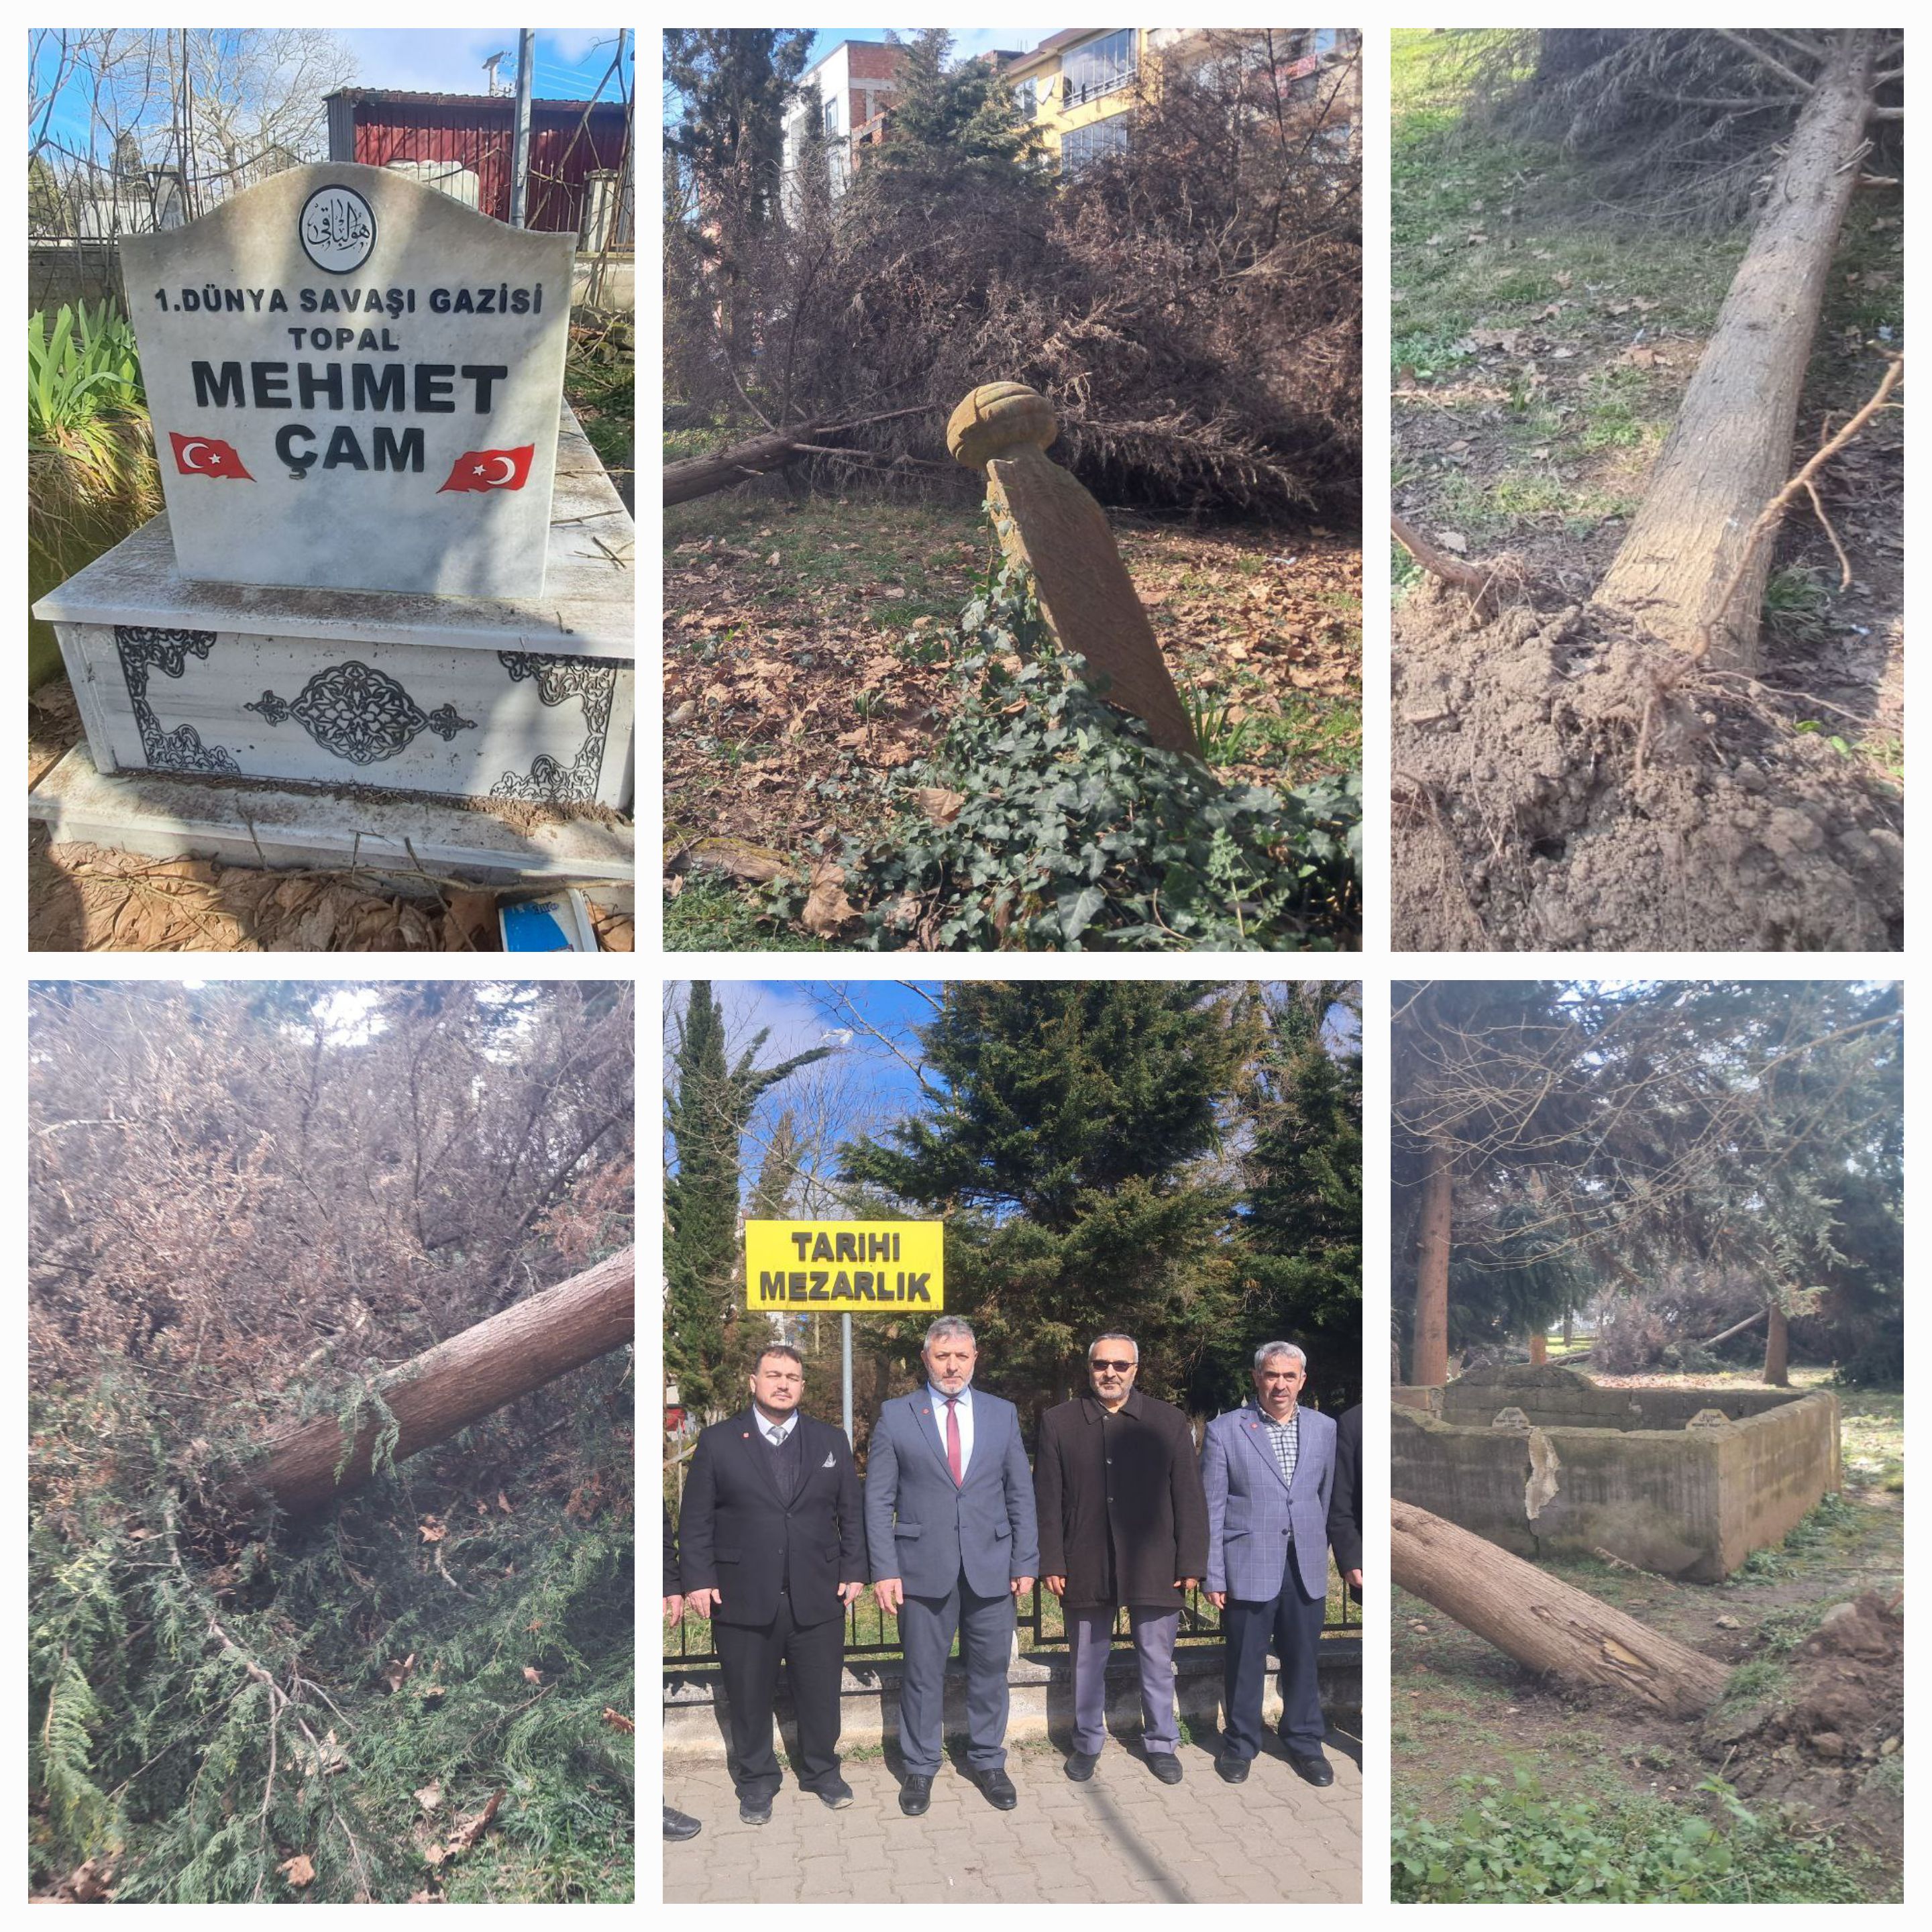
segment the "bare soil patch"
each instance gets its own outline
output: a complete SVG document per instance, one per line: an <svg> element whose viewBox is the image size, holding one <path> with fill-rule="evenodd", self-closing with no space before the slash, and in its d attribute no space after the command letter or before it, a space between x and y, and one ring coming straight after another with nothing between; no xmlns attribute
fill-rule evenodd
<svg viewBox="0 0 1932 1932"><path fill-rule="evenodd" d="M1396 613L1394 632L1394 941L1400 950L1895 950L1903 941L1903 803L1897 788L1837 735L1802 730L1778 686L1709 672L1681 653L1617 628L1589 606L1528 592L1486 621L1467 597L1431 582L1418 586Z"/></svg>

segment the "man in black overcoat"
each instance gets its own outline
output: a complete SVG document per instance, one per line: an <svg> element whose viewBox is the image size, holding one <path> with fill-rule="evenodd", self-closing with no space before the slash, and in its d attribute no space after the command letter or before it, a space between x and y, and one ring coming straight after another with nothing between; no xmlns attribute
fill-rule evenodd
<svg viewBox="0 0 1932 1932"><path fill-rule="evenodd" d="M1139 1672L1145 1750L1154 1775L1170 1785L1181 1781L1172 1664L1181 1600L1206 1570L1208 1516L1190 1426L1181 1411L1135 1389L1138 1347L1130 1336L1106 1334L1089 1346L1089 1393L1048 1411L1043 1419L1034 1474L1042 1580L1062 1601L1074 1672L1075 1747L1064 1767L1070 1779L1090 1779L1105 1742L1105 1673L1116 1611L1126 1606Z"/></svg>
<svg viewBox="0 0 1932 1932"><path fill-rule="evenodd" d="M800 1784L834 1810L851 1804L854 1794L839 1773L840 1700L846 1607L864 1588L866 1538L860 1480L843 1431L801 1413L803 1360L792 1348L775 1344L761 1352L748 1384L754 1400L748 1410L702 1431L694 1451L679 1526L681 1577L688 1604L712 1620L729 1714L733 1773L744 1822L765 1824L783 1778L774 1746L774 1708L780 1665L784 1663L797 1730Z"/></svg>
<svg viewBox="0 0 1932 1932"><path fill-rule="evenodd" d="M1361 1410L1359 1404L1344 1412L1337 1420L1335 1450L1335 1476L1328 1520L1328 1533L1336 1565L1355 1600L1361 1600L1363 1580L1361 1439Z"/></svg>

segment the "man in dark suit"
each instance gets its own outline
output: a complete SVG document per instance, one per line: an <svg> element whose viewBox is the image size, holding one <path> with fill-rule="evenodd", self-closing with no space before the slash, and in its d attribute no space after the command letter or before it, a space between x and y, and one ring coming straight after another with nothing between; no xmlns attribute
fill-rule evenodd
<svg viewBox="0 0 1932 1932"><path fill-rule="evenodd" d="M870 1438L865 1506L876 1598L882 1610L898 1614L903 1655L899 1737L906 1769L899 1806L908 1816L924 1814L941 1758L944 1672L956 1633L966 1670L969 1774L996 1809L1015 1809L1018 1792L1004 1769L1010 1654L1016 1626L1016 1598L1031 1588L1039 1565L1033 1485L1013 1405L972 1386L977 1348L970 1327L958 1317L942 1316L928 1328L922 1355L927 1380L917 1390L886 1402Z"/></svg>
<svg viewBox="0 0 1932 1932"><path fill-rule="evenodd" d="M1074 1748L1064 1767L1067 1778L1082 1783L1091 1777L1105 1741L1105 1676L1117 1608L1126 1606L1139 1672L1144 1748L1153 1774L1166 1784L1181 1782L1172 1659L1182 1598L1205 1572L1208 1516L1190 1427L1182 1412L1136 1389L1138 1345L1130 1336L1108 1333L1089 1346L1090 1393L1048 1411L1043 1419L1034 1476L1042 1580L1063 1604L1074 1678Z"/></svg>
<svg viewBox="0 0 1932 1932"><path fill-rule="evenodd" d="M663 1614L665 1622L675 1624L681 1618L684 1606L675 1530L668 1502L663 1510ZM697 1835L702 1828L700 1821L671 1807L667 1802L663 1806L663 1837L666 1841L683 1841Z"/></svg>
<svg viewBox="0 0 1932 1932"><path fill-rule="evenodd" d="M1242 1782L1260 1748L1263 1695L1270 1643L1280 1661L1282 1712L1280 1732L1292 1767L1311 1785L1332 1784L1334 1774L1322 1750L1326 1726L1318 1698L1318 1654L1325 1615L1328 1512L1333 1491L1334 1421L1298 1402L1306 1371L1304 1353L1290 1342L1268 1342L1255 1354L1253 1402L1210 1421L1204 1435L1201 1466L1210 1520L1208 1597L1222 1613L1225 1662L1223 1745L1215 1768L1226 1782Z"/></svg>
<svg viewBox="0 0 1932 1932"><path fill-rule="evenodd" d="M1335 1445L1335 1478L1328 1522L1329 1540L1336 1566L1354 1600L1361 1601L1363 1578L1361 1441L1361 1410L1360 1404L1346 1411L1337 1420Z"/></svg>
<svg viewBox="0 0 1932 1932"><path fill-rule="evenodd" d="M680 1523L681 1572L687 1603L712 1621L730 1714L733 1770L743 1822L765 1824L783 1778L773 1744L773 1713L780 1664L785 1664L797 1730L801 1784L834 1810L851 1804L854 1794L839 1773L838 1741L845 1608L863 1588L864 1546L860 1481L843 1432L799 1412L804 1384L802 1359L791 1348L775 1344L761 1352L750 1381L752 1407L702 1432L693 1455Z"/></svg>

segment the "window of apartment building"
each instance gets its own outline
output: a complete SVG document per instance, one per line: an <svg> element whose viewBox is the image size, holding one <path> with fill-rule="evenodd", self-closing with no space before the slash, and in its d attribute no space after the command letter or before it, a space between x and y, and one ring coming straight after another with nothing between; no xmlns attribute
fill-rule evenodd
<svg viewBox="0 0 1932 1932"><path fill-rule="evenodd" d="M1132 83L1137 76L1137 29L1115 30L1081 46L1068 55L1063 63L1067 105L1097 98Z"/></svg>
<svg viewBox="0 0 1932 1932"><path fill-rule="evenodd" d="M1038 81L1036 78L1030 78L1018 84L1013 91L1015 103L1022 116L1029 121L1036 116L1038 102Z"/></svg>
<svg viewBox="0 0 1932 1932"><path fill-rule="evenodd" d="M824 99L822 112L822 132L827 139L835 137L838 131L838 101L836 95L830 95Z"/></svg>
<svg viewBox="0 0 1932 1932"><path fill-rule="evenodd" d="M1066 131L1062 136L1060 150L1062 170L1067 173L1074 172L1102 156L1124 152L1129 146L1128 123L1132 118L1131 113L1122 113Z"/></svg>

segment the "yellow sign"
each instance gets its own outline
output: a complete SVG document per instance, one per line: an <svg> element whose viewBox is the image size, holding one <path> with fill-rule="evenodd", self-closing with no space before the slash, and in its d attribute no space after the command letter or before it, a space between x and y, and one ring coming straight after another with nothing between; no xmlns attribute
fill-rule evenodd
<svg viewBox="0 0 1932 1932"><path fill-rule="evenodd" d="M816 1312L881 1312L912 1306L937 1312L944 1308L943 1222L865 1222L751 1220L745 1226L748 1307L752 1310L810 1309Z"/></svg>

